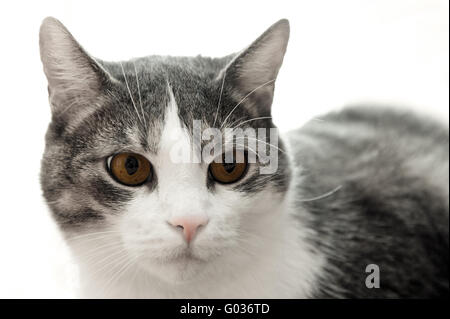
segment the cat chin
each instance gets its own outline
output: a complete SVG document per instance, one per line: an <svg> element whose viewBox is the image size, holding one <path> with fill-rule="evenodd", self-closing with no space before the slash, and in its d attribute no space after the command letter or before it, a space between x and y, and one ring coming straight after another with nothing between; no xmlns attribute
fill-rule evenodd
<svg viewBox="0 0 450 319"><path fill-rule="evenodd" d="M139 261L138 265L142 270L166 283L173 284L185 284L195 280L205 268L209 262L197 258L189 257L183 257L180 258L169 260L162 262L148 259Z"/></svg>

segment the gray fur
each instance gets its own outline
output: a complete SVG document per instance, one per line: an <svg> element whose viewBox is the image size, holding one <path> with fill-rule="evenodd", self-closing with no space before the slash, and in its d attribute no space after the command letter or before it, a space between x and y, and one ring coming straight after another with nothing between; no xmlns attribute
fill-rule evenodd
<svg viewBox="0 0 450 319"><path fill-rule="evenodd" d="M391 298L406 297L448 297L449 235L448 176L449 132L438 123L409 113L381 107L359 105L321 117L323 121L312 121L299 130L290 133L290 140L295 150L295 164L303 167L301 174L302 181L298 186L298 205L305 208L298 216L303 222L307 220L318 236L311 239L316 247L327 256L326 273L322 279L318 296L323 297ZM381 268L381 289L367 289L362 283L367 275L364 271L367 264L376 264ZM422 172L415 163L431 155L435 161ZM440 172L444 181L430 181L427 177L433 174L433 170ZM337 187L342 186L339 190L324 198L308 201Z"/></svg>

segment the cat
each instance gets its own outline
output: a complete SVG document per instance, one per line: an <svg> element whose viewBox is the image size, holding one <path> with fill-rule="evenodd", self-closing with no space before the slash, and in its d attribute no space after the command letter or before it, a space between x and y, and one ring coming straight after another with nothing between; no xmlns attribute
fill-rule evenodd
<svg viewBox="0 0 450 319"><path fill-rule="evenodd" d="M193 139L196 122L203 128L276 129L271 117L275 81L286 51L290 30L288 20L279 20L243 51L220 58L152 56L116 63L103 61L90 56L58 20L50 17L43 21L40 31L40 54L47 80L52 117L46 136L46 146L41 165L41 183L44 197L79 266L80 274L80 297L89 298L382 298L449 297L449 136L447 127L425 117L383 106L355 105L323 116L284 136L256 137L263 149L276 149L276 170L269 174L260 173L265 163L251 163L246 158L255 150L238 148L239 143L231 142L234 161L174 162L174 149L203 149L206 141ZM239 153L245 160L237 162Z"/></svg>

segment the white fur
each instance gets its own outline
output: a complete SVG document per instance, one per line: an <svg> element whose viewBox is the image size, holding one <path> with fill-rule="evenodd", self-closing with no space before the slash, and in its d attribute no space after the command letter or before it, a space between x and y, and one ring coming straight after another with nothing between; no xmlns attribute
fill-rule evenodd
<svg viewBox="0 0 450 319"><path fill-rule="evenodd" d="M213 193L206 188L207 168L206 164L172 163L170 152L175 144L182 149L190 149L191 142L178 117L176 103L172 95L167 111L158 154L144 154L152 163L158 179L158 187L152 191L144 187L136 188L135 198L122 214L110 218L108 227L101 231L110 231L94 240L87 235L85 243L81 240L75 250L79 260L83 286L82 297L144 298L302 298L310 296L323 263L322 256L312 252L305 239L307 232L300 223L290 216L291 192L284 196L268 188L252 196L230 190L229 186L218 185ZM190 246L191 258L185 255L187 245L180 230L168 224L168 220L175 216L200 216L209 218L209 223L199 231ZM88 258L85 253L94 249L98 249Z"/></svg>

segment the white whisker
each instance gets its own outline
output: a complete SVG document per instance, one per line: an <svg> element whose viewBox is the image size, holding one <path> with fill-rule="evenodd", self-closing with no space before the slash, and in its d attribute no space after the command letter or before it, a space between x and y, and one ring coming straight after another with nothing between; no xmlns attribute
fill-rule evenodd
<svg viewBox="0 0 450 319"><path fill-rule="evenodd" d="M249 96L259 89L275 81L275 79L268 81L255 88L255 89L250 92L238 103L236 105L227 116L223 122L220 128L221 129L222 129L224 125L225 125L228 119L240 104L244 102Z"/></svg>
<svg viewBox="0 0 450 319"><path fill-rule="evenodd" d="M113 264L124 261L129 258L128 254L124 248L121 248L123 249L113 252L115 253L109 254L104 258L92 264L94 267L102 266L92 273L92 277L95 278L95 276L103 271Z"/></svg>
<svg viewBox="0 0 450 319"><path fill-rule="evenodd" d="M241 117L233 122L228 126L225 128L234 128L233 125L241 121L246 119L247 117L248 116L244 116L242 117Z"/></svg>
<svg viewBox="0 0 450 319"><path fill-rule="evenodd" d="M89 233L80 235L67 238L67 240L74 240L87 237L98 235L108 234L115 233L119 233L119 231L113 230L109 231L105 231Z"/></svg>
<svg viewBox="0 0 450 319"><path fill-rule="evenodd" d="M121 69L125 80L126 86L128 90L129 95L135 110L138 117L142 125L143 123L144 125L140 116L133 98L131 92L127 79L126 75L125 74L122 62L120 62Z"/></svg>
<svg viewBox="0 0 450 319"><path fill-rule="evenodd" d="M105 284L103 290L106 292L109 287L119 280L122 275L129 269L133 266L136 259L137 258L132 258L131 260L127 261L125 260L119 270L116 271Z"/></svg>
<svg viewBox="0 0 450 319"><path fill-rule="evenodd" d="M109 235L102 235L104 236L96 237L89 237L85 239L77 239L79 240L68 242L72 245L77 246L82 246L87 244L105 241L105 240L110 241L114 241L118 239L117 237Z"/></svg>
<svg viewBox="0 0 450 319"><path fill-rule="evenodd" d="M250 150L252 152L256 155L258 156L257 152L252 148L247 145L247 148L246 149ZM229 144L233 145L237 145L237 143L227 142L223 144L225 145L229 145Z"/></svg>
<svg viewBox="0 0 450 319"><path fill-rule="evenodd" d="M322 199L328 197L332 195L338 191L342 188L342 185L340 185L331 191L316 197L308 199L306 199L298 200L301 202L308 202Z"/></svg>
<svg viewBox="0 0 450 319"><path fill-rule="evenodd" d="M95 261L102 257L110 256L114 253L118 252L122 247L121 245L116 243L115 245L105 246L98 247L98 249L96 250L91 251L89 254L85 254L81 256L81 257L85 263L97 265L100 264ZM104 261L109 260L109 258L105 258ZM105 253L109 253L106 256Z"/></svg>
<svg viewBox="0 0 450 319"><path fill-rule="evenodd" d="M247 138L248 139L254 140L258 142L260 142L268 146L270 146L274 148L283 153L287 153L282 149L281 149L278 147L270 143L268 143L262 140L256 138L248 137L241 137L239 138L240 137L236 138L236 140L243 139Z"/></svg>
<svg viewBox="0 0 450 319"><path fill-rule="evenodd" d="M220 107L221 101L224 85L225 80L226 76L226 71L224 71L221 87L220 92L218 103L215 116L214 122L212 127L214 128L216 123Z"/></svg>
<svg viewBox="0 0 450 319"><path fill-rule="evenodd" d="M250 119L242 122L237 125L238 126L233 127L233 129L235 129L241 126L246 123L258 120L265 119L270 119L273 117L269 116L264 116L266 117L259 117ZM230 124L231 128L237 121L240 121L238 120Z"/></svg>
<svg viewBox="0 0 450 319"><path fill-rule="evenodd" d="M148 128L147 124L143 107L142 102L142 98L140 90L139 78L138 77L137 70L134 60L133 63L135 74L137 85L139 98L140 106L142 114L143 119L145 124L145 128L148 129Z"/></svg>

